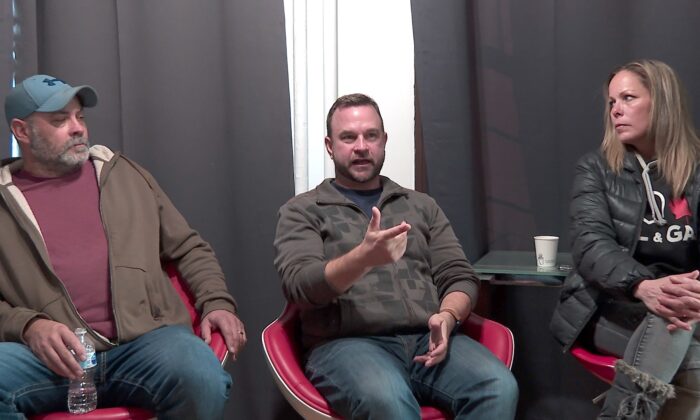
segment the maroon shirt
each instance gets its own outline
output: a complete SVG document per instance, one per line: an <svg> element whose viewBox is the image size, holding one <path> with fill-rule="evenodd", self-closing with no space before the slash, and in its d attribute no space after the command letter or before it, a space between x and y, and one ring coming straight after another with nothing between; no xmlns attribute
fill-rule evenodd
<svg viewBox="0 0 700 420"><path fill-rule="evenodd" d="M76 172L57 178L41 178L33 176L22 170L13 175L13 181L25 196L40 227L54 271L65 286L73 303L81 316L92 328L107 338L115 337L115 326L113 318L110 293L108 245L99 209L99 190L94 165L89 160Z"/></svg>

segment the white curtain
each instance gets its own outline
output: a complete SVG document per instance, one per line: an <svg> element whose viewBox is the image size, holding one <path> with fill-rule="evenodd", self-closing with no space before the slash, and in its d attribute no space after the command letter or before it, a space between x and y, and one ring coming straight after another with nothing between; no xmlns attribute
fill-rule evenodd
<svg viewBox="0 0 700 420"><path fill-rule="evenodd" d="M414 81L413 44L410 0L285 0L285 9L291 116L293 137L295 192L299 194L313 188L325 178L334 176L333 165L325 151L323 140L326 134L325 119L327 111L339 95L360 92L370 95L379 103L389 137L386 162L382 173L411 189L414 185L415 148L414 143Z"/></svg>
<svg viewBox="0 0 700 420"><path fill-rule="evenodd" d="M325 152L323 140L325 136L325 113L338 95L337 48L337 0L285 0L285 6L291 113L293 139L295 192L298 194L309 190L333 173L332 163Z"/></svg>

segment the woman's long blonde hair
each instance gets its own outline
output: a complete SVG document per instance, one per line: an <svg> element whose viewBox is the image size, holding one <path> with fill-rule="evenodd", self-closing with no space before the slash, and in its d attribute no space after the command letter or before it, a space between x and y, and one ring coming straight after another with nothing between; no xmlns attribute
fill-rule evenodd
<svg viewBox="0 0 700 420"><path fill-rule="evenodd" d="M605 109L604 121L605 133L601 148L611 168L618 174L622 168L625 150L625 145L618 140L611 116L611 105L608 99L608 88L611 80L618 73L625 70L636 74L642 83L650 93L651 100L650 121L647 136L654 142L659 171L671 187L673 197L680 197L700 158L700 142L691 119L687 103L686 93L673 69L661 61L644 59L630 62L614 70L609 77L604 87Z"/></svg>

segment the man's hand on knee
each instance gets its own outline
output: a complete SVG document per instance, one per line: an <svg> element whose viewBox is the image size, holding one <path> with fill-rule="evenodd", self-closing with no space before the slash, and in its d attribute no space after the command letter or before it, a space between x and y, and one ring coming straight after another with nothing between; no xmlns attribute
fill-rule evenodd
<svg viewBox="0 0 700 420"><path fill-rule="evenodd" d="M212 330L218 330L222 334L228 350L235 361L237 356L246 344L247 340L244 325L236 315L226 310L215 310L210 312L202 319L201 326L201 336L208 345L211 340L211 334Z"/></svg>
<svg viewBox="0 0 700 420"><path fill-rule="evenodd" d="M54 321L38 318L31 321L25 329L23 336L25 341L33 352L47 367L60 376L71 378L76 378L81 376L83 372L76 358L77 357L81 360L86 357L84 348L76 336L66 325Z"/></svg>

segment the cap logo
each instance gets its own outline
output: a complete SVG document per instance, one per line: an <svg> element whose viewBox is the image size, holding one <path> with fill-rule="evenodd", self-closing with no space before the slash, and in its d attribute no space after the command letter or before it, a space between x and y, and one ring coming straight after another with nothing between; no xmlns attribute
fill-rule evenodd
<svg viewBox="0 0 700 420"><path fill-rule="evenodd" d="M47 84L49 86L54 86L57 82L59 83L66 84L63 80L56 78L53 79L45 78L42 82Z"/></svg>

